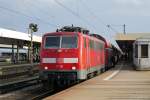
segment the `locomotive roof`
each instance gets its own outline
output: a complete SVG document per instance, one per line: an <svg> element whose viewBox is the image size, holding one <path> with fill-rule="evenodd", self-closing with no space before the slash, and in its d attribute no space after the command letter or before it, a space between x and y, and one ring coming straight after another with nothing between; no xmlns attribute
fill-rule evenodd
<svg viewBox="0 0 150 100"><path fill-rule="evenodd" d="M97 38L105 42L105 47L107 48L108 47L112 47L111 43L108 42L105 38L98 34L91 34L89 35Z"/></svg>
<svg viewBox="0 0 150 100"><path fill-rule="evenodd" d="M86 29L81 27L76 27L72 25L73 26L65 26L61 28L56 30L56 32L80 32L84 34L89 34L89 30Z"/></svg>

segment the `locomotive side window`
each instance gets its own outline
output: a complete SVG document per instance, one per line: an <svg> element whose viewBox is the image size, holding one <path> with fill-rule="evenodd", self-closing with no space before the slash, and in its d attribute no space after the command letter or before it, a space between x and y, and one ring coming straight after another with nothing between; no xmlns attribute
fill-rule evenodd
<svg viewBox="0 0 150 100"><path fill-rule="evenodd" d="M98 43L99 42L94 41L94 50L99 50L97 49Z"/></svg>
<svg viewBox="0 0 150 100"><path fill-rule="evenodd" d="M95 41L95 48L94 46L95 50L98 50L98 42Z"/></svg>
<svg viewBox="0 0 150 100"><path fill-rule="evenodd" d="M86 38L84 38L84 48L86 48Z"/></svg>
<svg viewBox="0 0 150 100"><path fill-rule="evenodd" d="M60 37L54 36L47 36L45 40L45 48L59 48L60 46Z"/></svg>
<svg viewBox="0 0 150 100"><path fill-rule="evenodd" d="M148 45L141 45L141 58L148 58Z"/></svg>
<svg viewBox="0 0 150 100"><path fill-rule="evenodd" d="M103 44L101 42L99 45L99 49L102 50L103 48Z"/></svg>
<svg viewBox="0 0 150 100"><path fill-rule="evenodd" d="M90 40L89 44L90 42L90 48L93 49L94 49L94 41L92 40Z"/></svg>
<svg viewBox="0 0 150 100"><path fill-rule="evenodd" d="M96 50L99 50L100 43L96 42L95 47Z"/></svg>
<svg viewBox="0 0 150 100"><path fill-rule="evenodd" d="M77 48L77 36L62 36L62 43L61 41L62 45L61 43L61 48Z"/></svg>

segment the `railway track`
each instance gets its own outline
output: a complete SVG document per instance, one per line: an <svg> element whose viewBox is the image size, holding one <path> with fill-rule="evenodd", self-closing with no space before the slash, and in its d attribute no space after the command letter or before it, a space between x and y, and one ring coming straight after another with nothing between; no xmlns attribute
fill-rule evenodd
<svg viewBox="0 0 150 100"><path fill-rule="evenodd" d="M43 90L42 84L37 84L33 85L26 87L23 88L15 91L10 92L5 94L1 94L0 96L0 100L31 100L31 98L37 96L38 95L46 92L47 91Z"/></svg>
<svg viewBox="0 0 150 100"><path fill-rule="evenodd" d="M53 94L57 92L53 89L51 90L50 90L38 95L31 98L31 100L41 100L43 98Z"/></svg>
<svg viewBox="0 0 150 100"><path fill-rule="evenodd" d="M33 85L38 84L39 76L39 71L37 65L39 64L35 64L33 69L33 73L32 76L30 75L29 70L30 66L29 65L31 64L22 64L18 65L11 65L1 66L0 69L0 94L2 94L12 91L20 89L26 87Z"/></svg>
<svg viewBox="0 0 150 100"><path fill-rule="evenodd" d="M29 86L27 87L16 91L10 92L6 94L2 95L1 93L0 98L0 100L2 99L5 100L41 100L41 99L54 94L59 92L70 87L70 86L62 88L52 89L46 90L45 87L44 89L42 84L35 84L37 85Z"/></svg>
<svg viewBox="0 0 150 100"><path fill-rule="evenodd" d="M10 79L6 80L1 80L0 89L0 94L8 93L9 92L24 88L29 86L33 86L34 85L39 84L39 77L37 76L33 76L35 77L31 77L24 79L23 78L25 77L19 77L17 81L17 79L15 80L8 80ZM6 82L1 82L4 81Z"/></svg>

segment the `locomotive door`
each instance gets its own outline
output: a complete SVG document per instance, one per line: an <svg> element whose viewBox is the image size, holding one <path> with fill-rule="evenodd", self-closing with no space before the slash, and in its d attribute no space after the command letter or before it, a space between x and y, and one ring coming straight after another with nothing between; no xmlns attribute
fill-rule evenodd
<svg viewBox="0 0 150 100"><path fill-rule="evenodd" d="M90 72L90 50L89 41L90 40L86 39L86 45L87 43L86 52L87 50L86 55L87 56L86 59L87 63L86 61L87 65L86 63L88 72Z"/></svg>
<svg viewBox="0 0 150 100"><path fill-rule="evenodd" d="M83 39L84 41L83 46L84 44L83 48L84 47L83 51L84 49L84 65L85 69L89 70L87 69L89 68L88 63L88 45L87 41L88 43L87 38L84 37Z"/></svg>

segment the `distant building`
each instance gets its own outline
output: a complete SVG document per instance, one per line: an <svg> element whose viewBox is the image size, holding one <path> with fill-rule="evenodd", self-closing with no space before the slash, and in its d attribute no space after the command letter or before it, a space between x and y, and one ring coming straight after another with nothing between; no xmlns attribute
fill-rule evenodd
<svg viewBox="0 0 150 100"><path fill-rule="evenodd" d="M27 33L20 32L12 30L4 29L5 28L0 28L0 53L1 58L9 57L13 63L14 62L17 60L18 63L19 60L26 59L27 56L28 62L31 58L30 53L30 48L29 50L31 43L31 35ZM39 54L40 46L42 38L41 36L36 36L34 33L33 36L33 55L38 54ZM23 51L24 49L25 46L26 48L25 52ZM16 51L18 51L17 55L16 52ZM2 48L4 49L1 50L1 48Z"/></svg>
<svg viewBox="0 0 150 100"><path fill-rule="evenodd" d="M134 49L133 50L133 60L134 58L133 62L135 66L136 69L139 70L150 70L150 35L149 37L145 37L136 39L136 40L133 45Z"/></svg>
<svg viewBox="0 0 150 100"><path fill-rule="evenodd" d="M133 61L133 44L136 40L136 39L144 37L150 37L150 33L125 33L127 34L120 33L116 33L115 38L116 41L119 46L124 53L124 57L123 58L127 60Z"/></svg>

